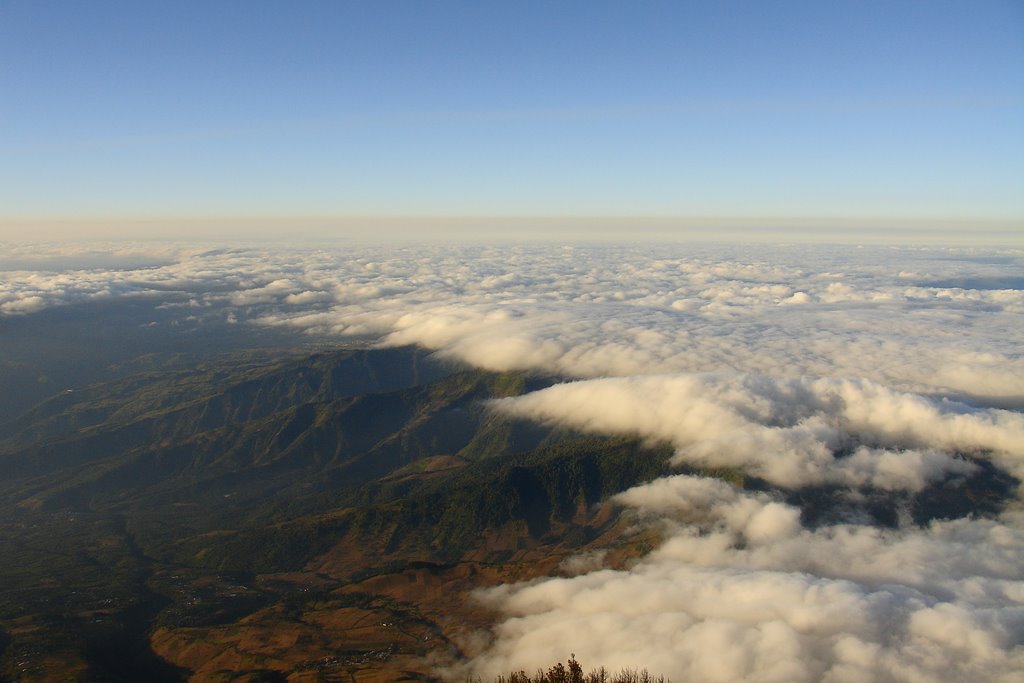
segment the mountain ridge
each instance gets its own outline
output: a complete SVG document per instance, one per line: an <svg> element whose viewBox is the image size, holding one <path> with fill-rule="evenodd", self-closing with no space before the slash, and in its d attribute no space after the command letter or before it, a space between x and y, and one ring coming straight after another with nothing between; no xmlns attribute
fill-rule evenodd
<svg viewBox="0 0 1024 683"><path fill-rule="evenodd" d="M269 578L294 575L302 585L326 579L334 588L324 604L335 605L356 586L401 572L456 572L446 580L466 591L484 581L543 569L609 530L617 517L601 504L609 494L661 473L670 454L626 439L605 439L506 418L488 410L486 401L551 385L557 378L527 373L493 373L437 360L422 349L408 347L294 354L268 362L245 353L185 370L149 371L65 391L40 403L6 425L0 445L0 507L16 521L3 537L16 550L1 562L0 627L9 635L0 670L27 680L43 680L54 664L92 680L118 680L146 673L145 666L168 681L188 671L205 678L211 671L166 643L191 639L195 628L242 629L246 620L266 621L267 630L283 628L277 615L296 599L294 581ZM349 657L348 670L393 671L431 650L416 642L378 648L380 633L347 641L351 647L390 652L382 658ZM320 660L282 654L273 671L335 670ZM405 601L403 622L439 635L451 628L422 617ZM263 670L266 654L255 652L240 661L238 672ZM110 643L131 643L132 662L112 662ZM309 613L330 621L352 607L313 607ZM373 592L370 604L393 613L395 597Z"/></svg>

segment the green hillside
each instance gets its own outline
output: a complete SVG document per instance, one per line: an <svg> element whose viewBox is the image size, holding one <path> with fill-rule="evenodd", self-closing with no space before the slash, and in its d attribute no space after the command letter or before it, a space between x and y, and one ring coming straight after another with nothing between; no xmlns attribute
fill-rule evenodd
<svg viewBox="0 0 1024 683"><path fill-rule="evenodd" d="M517 373L495 374L442 363L413 348L327 352L272 360L245 352L187 370L150 371L57 394L6 425L0 444L0 504L9 523L1 533L6 552L0 560L0 615L3 672L12 677L38 677L56 662L97 680L154 676L175 679L183 673L154 655L147 638L154 630L229 624L294 603L294 586L265 576L307 572L320 561L334 564L328 579L334 589L411 567L448 567L467 559L497 564L542 546L583 547L615 519L591 520L592 510L610 495L663 472L669 451L643 447L633 440L594 438L503 418L487 410L485 400L550 385L552 378ZM360 555L341 562L321 558L359 546Z"/></svg>

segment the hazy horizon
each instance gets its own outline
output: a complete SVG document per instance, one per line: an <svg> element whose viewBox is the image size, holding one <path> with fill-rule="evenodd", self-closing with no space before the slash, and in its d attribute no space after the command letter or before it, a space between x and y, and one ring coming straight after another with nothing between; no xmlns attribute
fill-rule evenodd
<svg viewBox="0 0 1024 683"><path fill-rule="evenodd" d="M14 245L47 242L89 243L146 241L219 244L280 243L294 246L297 240L312 247L342 243L368 244L439 243L525 243L560 241L582 243L771 243L874 245L987 246L1024 247L1024 230L1019 222L1002 220L841 218L786 217L773 219L741 217L603 216L458 216L228 217L0 218L0 242Z"/></svg>

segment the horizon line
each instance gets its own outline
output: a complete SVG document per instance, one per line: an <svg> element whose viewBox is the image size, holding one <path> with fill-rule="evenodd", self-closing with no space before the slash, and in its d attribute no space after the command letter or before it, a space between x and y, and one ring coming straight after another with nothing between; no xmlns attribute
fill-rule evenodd
<svg viewBox="0 0 1024 683"><path fill-rule="evenodd" d="M475 213L253 214L210 214L174 214L42 215L0 216L0 241L19 242L57 239L82 241L199 239L205 241L248 239L262 242L276 238L311 240L370 241L437 240L502 241L573 240L596 241L822 241L814 236L829 241L891 244L901 238L916 243L971 243L1024 245L1024 218L951 216L814 215L692 214Z"/></svg>

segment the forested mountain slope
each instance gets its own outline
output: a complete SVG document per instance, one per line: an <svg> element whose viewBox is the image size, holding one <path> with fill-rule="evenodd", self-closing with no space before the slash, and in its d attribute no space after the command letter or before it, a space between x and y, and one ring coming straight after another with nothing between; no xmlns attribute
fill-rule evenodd
<svg viewBox="0 0 1024 683"><path fill-rule="evenodd" d="M617 513L601 503L610 495L664 472L669 450L646 447L630 439L592 437L498 416L487 409L486 400L547 386L553 379L517 373L496 374L439 362L412 347L267 357L243 352L186 369L150 371L62 392L6 424L0 444L0 505L5 516L0 563L0 619L5 677L32 680L60 670L95 680L176 680L192 672L203 677L312 672L346 681L349 671L427 672L419 657L433 651L457 657L456 634L485 618L462 593L476 586L553 570L567 554L597 542L615 525ZM623 557L635 552L629 540L618 542ZM352 618L379 626L350 629ZM462 608L465 624L447 621Z"/></svg>

